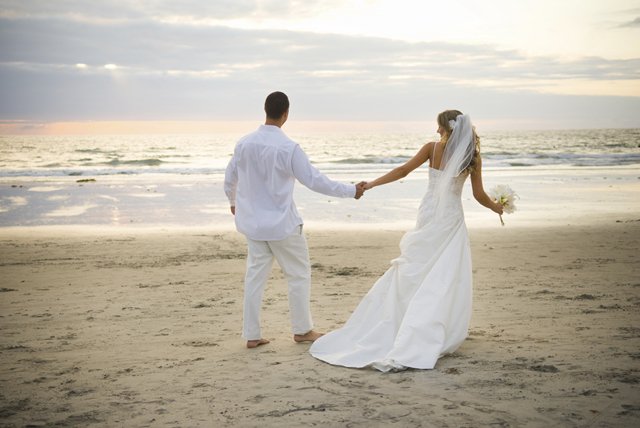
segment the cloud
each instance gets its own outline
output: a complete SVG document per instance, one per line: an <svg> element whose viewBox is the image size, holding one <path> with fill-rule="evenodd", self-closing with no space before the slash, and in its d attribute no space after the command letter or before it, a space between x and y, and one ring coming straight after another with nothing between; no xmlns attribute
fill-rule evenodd
<svg viewBox="0 0 640 428"><path fill-rule="evenodd" d="M245 71L266 73L270 76L310 76L333 79L352 76L378 83L390 79L435 79L446 83L479 78L490 80L518 77L522 80L579 78L594 79L636 79L640 60L610 60L594 57L565 60L547 57L528 57L511 50L499 50L490 46L447 43L414 43L378 38L270 30L245 30L219 26L198 26L152 22L134 22L93 24L55 18L46 20L36 19L0 19L0 61L5 64L55 65L86 64L89 69L110 64L126 67L133 73L183 72L184 76L196 76L198 72L215 76L217 71L228 71L227 75L246 75Z"/></svg>
<svg viewBox="0 0 640 428"><path fill-rule="evenodd" d="M640 28L640 17L637 17L633 20L619 25L620 28Z"/></svg>
<svg viewBox="0 0 640 428"><path fill-rule="evenodd" d="M341 4L343 0L317 0L295 1L269 0L183 0L179 1L169 0L103 0L97 1L75 0L59 0L48 2L37 0L3 0L1 16L17 18L43 18L48 19L54 17L91 22L119 22L135 20L160 21L178 17L189 18L194 21L213 20L222 20L244 18L262 19L272 17L286 18L311 16L324 10L328 10Z"/></svg>
<svg viewBox="0 0 640 428"><path fill-rule="evenodd" d="M611 60L595 57L567 59L527 56L514 50L497 49L493 46L438 42L415 43L379 38L273 30L253 30L161 20L180 12L173 2L96 2L63 1L46 3L38 12L26 2L9 2L0 24L0 118L48 120L105 119L241 119L260 116L260 110L247 112L247 105L260 106L265 94L274 89L285 90L295 101L296 113L307 119L336 119L359 120L384 119L419 119L446 106L460 106L502 115L531 114L537 109L556 111L544 102L567 106L560 97L541 93L562 91L563 82L584 80L604 82L637 80L640 59ZM198 6L181 3L193 15L230 17L262 13L277 3L282 5L281 13L292 13L303 7L301 2L230 1L226 2L192 2ZM610 108L617 98L611 96L602 106ZM522 112L506 112L522 105L526 107ZM320 2L310 2L312 7L323 7ZM627 108L635 104L620 101Z"/></svg>

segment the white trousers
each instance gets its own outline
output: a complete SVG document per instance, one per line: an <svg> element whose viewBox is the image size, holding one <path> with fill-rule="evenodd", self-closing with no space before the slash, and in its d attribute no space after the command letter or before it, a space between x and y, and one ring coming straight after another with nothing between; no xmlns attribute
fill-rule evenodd
<svg viewBox="0 0 640 428"><path fill-rule="evenodd" d="M262 338L260 326L260 313L265 286L270 275L274 256L283 272L288 283L288 291L289 309L293 334L305 334L313 328L310 310L310 296L311 274L307 243L300 225L296 232L283 240L275 241L257 241L247 238L248 247L247 266L245 278L243 328L243 336L248 340L256 340Z"/></svg>

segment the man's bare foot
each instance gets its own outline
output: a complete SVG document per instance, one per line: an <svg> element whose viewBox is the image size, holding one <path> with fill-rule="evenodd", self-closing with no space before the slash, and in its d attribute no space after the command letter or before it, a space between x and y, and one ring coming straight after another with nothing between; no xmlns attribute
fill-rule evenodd
<svg viewBox="0 0 640 428"><path fill-rule="evenodd" d="M312 330L302 335L298 334L294 335L294 341L298 343L309 342L313 342L322 336L323 336L323 333L319 333Z"/></svg>
<svg viewBox="0 0 640 428"><path fill-rule="evenodd" d="M255 348L259 346L264 345L269 343L269 340L264 339L261 339L257 340L248 340L247 343L247 348Z"/></svg>

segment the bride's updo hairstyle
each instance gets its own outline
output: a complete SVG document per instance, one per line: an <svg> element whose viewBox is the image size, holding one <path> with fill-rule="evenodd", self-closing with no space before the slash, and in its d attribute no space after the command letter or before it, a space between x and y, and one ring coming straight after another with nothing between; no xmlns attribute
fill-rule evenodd
<svg viewBox="0 0 640 428"><path fill-rule="evenodd" d="M452 130L449 121L455 121L458 116L464 114L460 111L456 110L446 110L437 115L437 123L445 131L441 138L441 142L445 147ZM475 131L475 127L473 127L473 136L475 140L475 150L474 155L469 165L465 170L470 173L474 171L480 152L480 139Z"/></svg>

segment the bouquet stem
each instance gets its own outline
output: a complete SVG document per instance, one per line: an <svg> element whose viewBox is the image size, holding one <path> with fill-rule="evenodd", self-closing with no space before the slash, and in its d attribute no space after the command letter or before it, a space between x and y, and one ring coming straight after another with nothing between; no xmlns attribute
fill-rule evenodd
<svg viewBox="0 0 640 428"><path fill-rule="evenodd" d="M503 220L502 215L499 215L499 216L501 223L502 226L505 226L505 224Z"/></svg>

